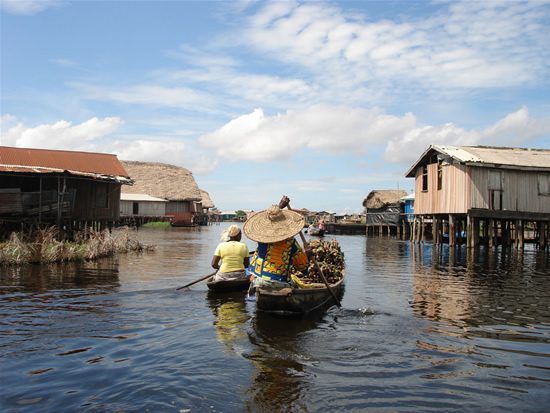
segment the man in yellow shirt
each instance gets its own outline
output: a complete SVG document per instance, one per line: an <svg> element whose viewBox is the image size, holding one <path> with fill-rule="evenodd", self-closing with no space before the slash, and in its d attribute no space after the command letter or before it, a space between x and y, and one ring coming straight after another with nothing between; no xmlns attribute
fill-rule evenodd
<svg viewBox="0 0 550 413"><path fill-rule="evenodd" d="M245 268L249 267L249 253L248 248L245 243L240 242L241 238L241 229L236 225L232 225L222 234L222 241L217 247L211 262L212 267L219 270L214 277L214 281L227 280L242 279L246 278Z"/></svg>

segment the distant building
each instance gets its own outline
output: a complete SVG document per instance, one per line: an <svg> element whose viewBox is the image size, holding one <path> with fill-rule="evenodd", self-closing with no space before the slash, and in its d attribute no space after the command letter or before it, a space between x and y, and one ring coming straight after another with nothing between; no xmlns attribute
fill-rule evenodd
<svg viewBox="0 0 550 413"><path fill-rule="evenodd" d="M116 155L100 153L8 147L0 145L0 220L3 229L19 228L23 225L45 224L56 225L65 230L78 229L83 226L93 226L99 229L113 225L119 219L121 185L133 182Z"/></svg>
<svg viewBox="0 0 550 413"><path fill-rule="evenodd" d="M124 187L123 193L128 194L146 194L153 197L163 199L167 201L165 209L166 213L171 219L172 225L177 226L189 226L193 225L194 214L202 212L202 207L197 207L197 203L202 202L202 195L195 181L191 172L185 168L167 164L150 162L128 161L122 161L122 163L134 181L135 181L133 186Z"/></svg>
<svg viewBox="0 0 550 413"><path fill-rule="evenodd" d="M213 202L210 197L209 193L201 189L200 190L201 195L201 199L200 208L201 208L203 213L208 213L210 209L214 208L215 206Z"/></svg>
<svg viewBox="0 0 550 413"><path fill-rule="evenodd" d="M236 211L221 211L219 215L220 215L220 219L223 221L234 221L238 220L238 215L237 217Z"/></svg>
<svg viewBox="0 0 550 413"><path fill-rule="evenodd" d="M208 225L209 221L211 220L215 222L218 218L214 214L210 214L209 210L215 207L207 191L200 189L201 197L201 201L195 203L196 214L194 216L194 223L201 225Z"/></svg>
<svg viewBox="0 0 550 413"><path fill-rule="evenodd" d="M451 244L465 232L468 246L476 246L481 239L490 245L495 245L499 242L506 244L514 242L516 246L523 246L525 222L534 225L537 239L541 245L547 245L550 217L550 150L517 148L466 146L459 147L451 146L431 145L409 169L405 176L415 179L415 199L414 203L415 229L414 240L419 241L431 236L437 244L447 233ZM431 235L427 230L426 222L430 223Z"/></svg>
<svg viewBox="0 0 550 413"><path fill-rule="evenodd" d="M365 208L367 231L367 235L381 235L385 233L389 235L398 235L401 223L402 203L401 198L407 195L405 191L401 190L372 190L362 203Z"/></svg>
<svg viewBox="0 0 550 413"><path fill-rule="evenodd" d="M139 194L121 193L121 203L120 212L121 216L130 216L153 217L162 217L166 215L166 208L167 200L150 196L146 194Z"/></svg>
<svg viewBox="0 0 550 413"><path fill-rule="evenodd" d="M403 204L403 215L405 220L408 221L412 221L414 218L414 206L415 194L413 193L400 198Z"/></svg>

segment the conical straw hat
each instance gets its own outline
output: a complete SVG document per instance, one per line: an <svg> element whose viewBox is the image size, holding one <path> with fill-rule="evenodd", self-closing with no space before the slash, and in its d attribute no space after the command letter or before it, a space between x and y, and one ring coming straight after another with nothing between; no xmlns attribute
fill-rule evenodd
<svg viewBox="0 0 550 413"><path fill-rule="evenodd" d="M243 230L246 236L253 241L264 243L272 243L281 241L292 237L297 234L303 229L305 221L302 215L291 210L281 209L278 206L274 205L268 209L257 213L248 219L244 225Z"/></svg>

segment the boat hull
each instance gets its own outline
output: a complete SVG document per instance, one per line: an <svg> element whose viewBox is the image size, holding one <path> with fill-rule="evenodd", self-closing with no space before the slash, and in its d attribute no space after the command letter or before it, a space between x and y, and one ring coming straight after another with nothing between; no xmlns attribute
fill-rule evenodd
<svg viewBox="0 0 550 413"><path fill-rule="evenodd" d="M235 291L244 291L249 288L250 282L248 279L228 280L213 281L213 276L207 280L207 285L210 291L216 291L224 292Z"/></svg>
<svg viewBox="0 0 550 413"><path fill-rule="evenodd" d="M300 317L311 313L323 311L336 304L332 295L326 287L320 288L293 288L273 289L257 288L256 293L256 307L258 311L284 317ZM331 288L339 300L342 297L343 293L343 277L339 282L331 285Z"/></svg>
<svg viewBox="0 0 550 413"><path fill-rule="evenodd" d="M308 230L309 235L312 236L316 236L323 237L325 232L325 230L324 229L312 228Z"/></svg>

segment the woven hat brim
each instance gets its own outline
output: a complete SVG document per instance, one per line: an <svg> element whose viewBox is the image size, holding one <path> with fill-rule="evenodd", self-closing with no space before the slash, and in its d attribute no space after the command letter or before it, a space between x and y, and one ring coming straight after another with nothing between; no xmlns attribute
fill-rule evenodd
<svg viewBox="0 0 550 413"><path fill-rule="evenodd" d="M254 241L264 243L272 243L282 241L292 237L299 233L304 227L305 220L303 216L296 212L288 210L282 210L284 217L282 220L273 222L268 218L267 209L250 217L244 224L243 231L248 238Z"/></svg>

